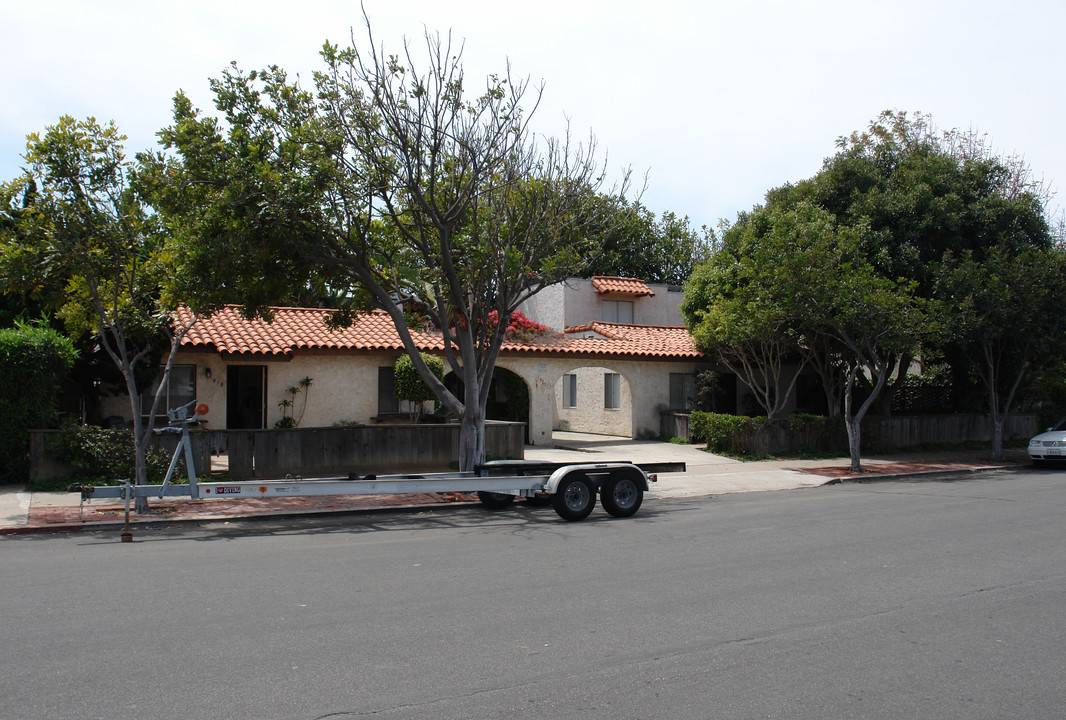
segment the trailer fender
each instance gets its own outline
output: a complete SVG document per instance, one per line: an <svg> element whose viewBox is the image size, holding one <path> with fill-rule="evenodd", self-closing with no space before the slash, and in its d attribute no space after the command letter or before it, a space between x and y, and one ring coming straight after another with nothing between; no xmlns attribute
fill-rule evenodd
<svg viewBox="0 0 1066 720"><path fill-rule="evenodd" d="M639 488L645 492L649 489L645 473L638 467L630 463L591 463L570 465L559 468L552 473L544 485L543 492L550 494L555 494L561 481L572 473L586 475L598 490L604 478L618 475L629 477L636 482Z"/></svg>

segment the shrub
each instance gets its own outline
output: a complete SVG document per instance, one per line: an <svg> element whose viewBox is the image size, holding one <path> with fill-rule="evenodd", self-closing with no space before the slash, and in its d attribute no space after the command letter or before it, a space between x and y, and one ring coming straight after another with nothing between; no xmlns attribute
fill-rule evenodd
<svg viewBox="0 0 1066 720"><path fill-rule="evenodd" d="M728 415L700 412L693 412L690 417L690 435L693 441L706 442L708 451L733 456L744 456L768 453L825 452L838 452L847 448L846 437L841 419L797 413L783 420L770 421L765 416L755 417ZM874 439L872 431L863 435L870 441Z"/></svg>
<svg viewBox="0 0 1066 720"><path fill-rule="evenodd" d="M0 407L4 408L0 416L0 484L26 482L29 475L29 452L28 429L54 427L56 422L56 398L63 382L73 365L77 352L69 339L52 329L20 323L14 328L0 329Z"/></svg>
<svg viewBox="0 0 1066 720"><path fill-rule="evenodd" d="M68 481L90 485L116 484L116 481L135 477L135 452L133 431L125 429L108 429L92 426L69 424L64 426L56 441L49 450L49 455L54 459L71 465L74 470ZM161 449L149 447L146 458L148 483L153 484L163 482L171 457ZM172 482L186 478L184 457L180 457Z"/></svg>
<svg viewBox="0 0 1066 720"><path fill-rule="evenodd" d="M706 442L708 451L716 453L742 455L752 452L750 444L754 430L768 422L765 417L751 417L695 411L690 414L690 436L694 442Z"/></svg>
<svg viewBox="0 0 1066 720"><path fill-rule="evenodd" d="M426 401L435 399L435 395L418 373L411 358L407 353L399 357L394 366L395 394L398 400L405 400L413 403L412 415L415 420L420 413L420 403ZM424 354L420 355L435 376L439 379L443 379L444 373L444 363L440 357Z"/></svg>

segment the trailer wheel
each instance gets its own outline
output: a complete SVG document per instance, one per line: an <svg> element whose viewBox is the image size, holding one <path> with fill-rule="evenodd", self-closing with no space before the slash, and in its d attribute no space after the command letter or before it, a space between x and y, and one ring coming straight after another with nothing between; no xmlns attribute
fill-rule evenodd
<svg viewBox="0 0 1066 720"><path fill-rule="evenodd" d="M601 504L605 511L615 517L628 517L634 514L641 505L643 497L643 490L637 482L627 474L617 474L610 476L601 486Z"/></svg>
<svg viewBox="0 0 1066 720"><path fill-rule="evenodd" d="M491 510L496 510L503 509L513 503L515 496L508 494L498 493L483 491L478 491L477 496L484 507Z"/></svg>
<svg viewBox="0 0 1066 720"><path fill-rule="evenodd" d="M578 521L587 517L594 508L596 500L596 489L590 479L584 474L571 474L562 479L552 497L552 504L558 515L568 521Z"/></svg>

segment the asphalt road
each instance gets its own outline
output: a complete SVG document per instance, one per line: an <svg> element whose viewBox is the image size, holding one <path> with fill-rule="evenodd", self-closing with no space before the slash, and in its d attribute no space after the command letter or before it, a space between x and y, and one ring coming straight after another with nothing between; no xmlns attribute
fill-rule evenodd
<svg viewBox="0 0 1066 720"><path fill-rule="evenodd" d="M599 509L585 522L565 523L549 508L517 507L490 515L476 508L146 530L132 543L120 544L114 534L31 535L0 538L0 718L310 719L315 718L871 718L1062 718L1066 702L1066 473L1026 470L953 479L880 482L688 500L650 500L633 519L611 519Z"/></svg>

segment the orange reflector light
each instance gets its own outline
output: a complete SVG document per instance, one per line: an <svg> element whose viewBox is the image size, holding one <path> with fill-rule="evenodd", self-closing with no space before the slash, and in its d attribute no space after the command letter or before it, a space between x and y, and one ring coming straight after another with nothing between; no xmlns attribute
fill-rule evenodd
<svg viewBox="0 0 1066 720"><path fill-rule="evenodd" d="M195 411L197 415L205 415L209 412L209 408L207 404L202 403L196 406Z"/></svg>
<svg viewBox="0 0 1066 720"><path fill-rule="evenodd" d="M260 486L259 488L259 492L263 493L267 492L267 487L265 486Z"/></svg>

